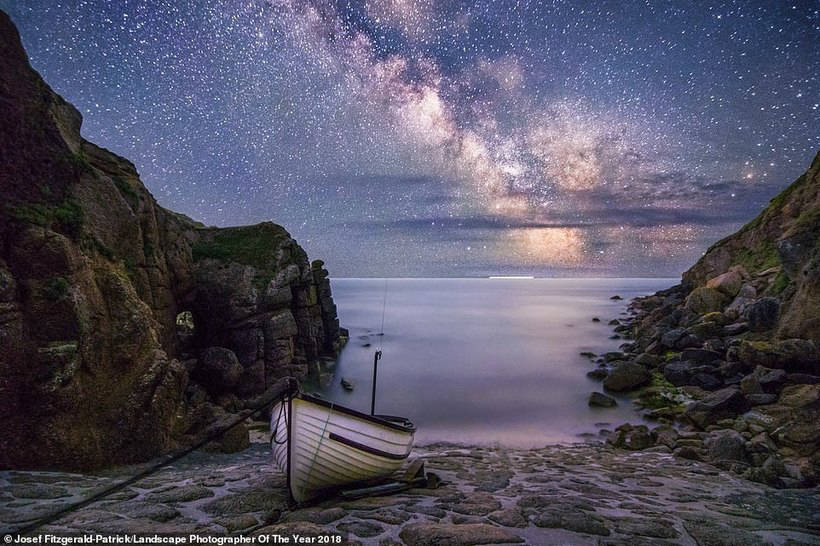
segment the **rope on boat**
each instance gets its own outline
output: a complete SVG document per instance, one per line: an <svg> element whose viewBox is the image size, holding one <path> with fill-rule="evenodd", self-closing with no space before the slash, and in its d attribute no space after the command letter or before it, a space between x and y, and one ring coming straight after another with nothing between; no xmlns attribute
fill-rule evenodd
<svg viewBox="0 0 820 546"><path fill-rule="evenodd" d="M161 457L159 461L151 464L145 469L126 479L102 490L79 502L63 507L53 513L37 519L16 529L14 533L22 535L31 533L39 528L98 501L156 472L162 468L186 456L229 431L264 409L269 405L289 394L295 387L296 381L291 378L284 378L271 387L268 394L262 394L262 401L257 401L252 407L246 410L225 425L209 433L192 445Z"/></svg>
<svg viewBox="0 0 820 546"><path fill-rule="evenodd" d="M272 440L274 444L279 445L285 445L288 441L287 432L285 434L285 438L281 441L277 440L277 436L279 429L279 425L282 418L284 417L285 429L287 431L288 422L289 417L285 409L285 399L283 398L280 404L280 410L276 420L275 424L272 428Z"/></svg>

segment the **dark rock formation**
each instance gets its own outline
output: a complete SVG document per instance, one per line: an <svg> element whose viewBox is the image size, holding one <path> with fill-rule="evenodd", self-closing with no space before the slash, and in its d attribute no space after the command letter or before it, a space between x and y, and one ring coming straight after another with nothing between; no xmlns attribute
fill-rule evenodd
<svg viewBox="0 0 820 546"><path fill-rule="evenodd" d="M280 375L303 375L309 363L322 355L334 355L339 347L339 329L327 276L320 261L310 265L304 252L284 229L271 223L239 228L211 229L159 206L140 181L134 164L80 137L81 113L52 91L29 65L16 30L7 15L0 12L0 271L0 406L5 428L0 440L0 467L58 467L85 468L143 460L173 448L223 410L195 381L206 376L207 389L244 397L261 392ZM235 354L240 369L230 365L214 376L209 359L200 359L200 352L215 345Z"/></svg>

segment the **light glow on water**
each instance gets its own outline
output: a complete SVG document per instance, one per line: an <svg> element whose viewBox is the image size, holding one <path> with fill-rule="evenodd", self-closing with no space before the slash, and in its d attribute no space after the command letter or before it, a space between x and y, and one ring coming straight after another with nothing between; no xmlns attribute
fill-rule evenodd
<svg viewBox="0 0 820 546"><path fill-rule="evenodd" d="M498 444L519 447L534 447L550 443L582 441L581 433L596 434L604 425L640 420L627 396L617 396L618 407L610 409L591 408L586 404L590 391L602 389L600 383L585 376L595 365L578 354L582 351L603 352L617 350L622 340L611 340L610 319L621 317L630 299L671 286L678 279L388 279L383 336L379 336L385 292L385 279L332 279L332 289L342 325L350 330L350 339L337 364L333 383L319 392L327 398L356 409L369 412L374 351L381 346L384 358L379 362L376 413L406 416L417 424L417 444L444 441L472 444ZM355 384L353 392L346 392L338 383L343 376ZM609 300L616 293L624 300Z"/></svg>

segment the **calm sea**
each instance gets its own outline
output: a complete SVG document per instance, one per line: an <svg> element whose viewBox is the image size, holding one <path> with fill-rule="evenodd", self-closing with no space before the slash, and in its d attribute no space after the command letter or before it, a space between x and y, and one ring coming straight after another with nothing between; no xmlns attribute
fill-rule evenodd
<svg viewBox="0 0 820 546"><path fill-rule="evenodd" d="M588 408L587 395L601 385L585 376L595 366L578 354L582 351L603 352L617 349L622 340L611 340L610 319L622 317L629 299L675 285L676 279L337 279L332 279L332 288L342 325L350 330L350 341L340 357L332 383L319 391L324 397L369 413L373 352L381 346L384 355L379 364L376 412L409 417L417 426L416 442L421 444L441 441L530 447L559 442L577 442L611 425L640 420L627 397L617 397L619 405L612 409ZM339 383L342 376L355 384L352 392L345 391ZM616 294L624 299L617 302L609 298ZM384 336L380 334L384 308Z"/></svg>

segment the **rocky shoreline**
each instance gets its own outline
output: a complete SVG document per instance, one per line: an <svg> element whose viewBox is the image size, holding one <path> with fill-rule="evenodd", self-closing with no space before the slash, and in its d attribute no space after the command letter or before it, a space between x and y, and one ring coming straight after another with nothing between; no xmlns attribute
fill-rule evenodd
<svg viewBox="0 0 820 546"><path fill-rule="evenodd" d="M587 375L602 379L604 390L634 392L636 403L648 419L660 422L658 426L624 424L616 428L606 441L617 447L636 451L648 449L674 454L687 459L706 461L751 480L778 487L810 487L817 484L818 446L820 442L820 377L805 372L817 364L817 349L812 341L802 340L769 343L749 340L763 314L758 307L772 305L769 298L751 303L744 313L711 311L700 315L691 311L692 292L679 285L629 303L628 317L613 321L620 336L634 339L622 345L624 351L608 353L601 357L588 355L598 367ZM752 280L743 270L735 269L730 273L740 281L749 280L751 286L769 282L773 271ZM785 347L793 353L778 364L766 350L781 350ZM689 310L691 316L686 320L680 319ZM680 322L689 322L689 327L679 327ZM595 400L605 395L594 393ZM712 285L720 286L725 278Z"/></svg>
<svg viewBox="0 0 820 546"><path fill-rule="evenodd" d="M197 452L103 500L36 531L62 535L101 534L246 536L264 534L315 536L339 535L343 543L372 545L503 544L736 544L820 544L820 490L784 490L753 483L707 464L672 456L657 449L633 453L601 444L550 446L533 450L437 445L416 447L412 457L424 459L427 471L437 473L446 483L438 489L415 489L392 496L347 500L336 497L300 510L287 504L284 476L272 467L264 424L254 424L251 448L232 454ZM136 471L137 465L91 474L0 471L0 518L4 534Z"/></svg>
<svg viewBox="0 0 820 546"><path fill-rule="evenodd" d="M820 483L820 288L820 154L807 172L779 195L758 217L733 235L715 244L684 276L681 284L631 302L621 318L610 320L617 338L629 340L617 351L600 356L582 353L598 366L587 375L600 380L605 391L633 392L646 417L661 423L653 428L626 424L615 429L608 441L621 449L666 451L687 459L708 461L751 480L779 487L811 487ZM601 392L592 394L590 405L605 406L614 402Z"/></svg>

